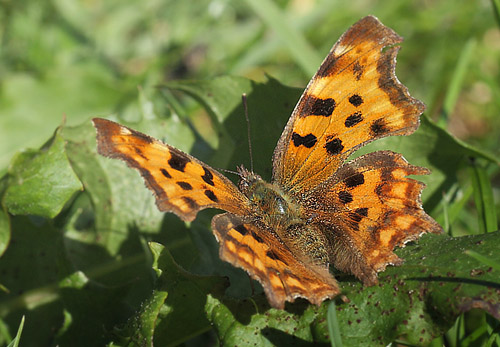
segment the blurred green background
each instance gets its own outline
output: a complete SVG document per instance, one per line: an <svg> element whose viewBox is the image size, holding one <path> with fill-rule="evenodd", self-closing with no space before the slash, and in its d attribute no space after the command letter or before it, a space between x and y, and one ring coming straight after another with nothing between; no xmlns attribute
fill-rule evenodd
<svg viewBox="0 0 500 347"><path fill-rule="evenodd" d="M500 34L491 1L400 1L394 2L309 0L277 1L270 8L268 1L250 1L208 0L185 1L152 0L140 2L119 0L89 1L56 0L50 1L2 0L0 12L1 57L0 68L0 168L4 169L15 152L25 147L38 147L49 137L65 116L69 125L79 124L93 117L119 113L121 117L133 117L137 110L137 87L150 90L160 83L174 79L207 79L226 74L244 76L257 80L264 80L268 74L292 86L304 86L339 35L360 18L372 13L405 38L398 60L398 76L409 88L413 95L428 104L427 113L435 119L441 118L447 128L457 136L499 155L500 114Z"/></svg>

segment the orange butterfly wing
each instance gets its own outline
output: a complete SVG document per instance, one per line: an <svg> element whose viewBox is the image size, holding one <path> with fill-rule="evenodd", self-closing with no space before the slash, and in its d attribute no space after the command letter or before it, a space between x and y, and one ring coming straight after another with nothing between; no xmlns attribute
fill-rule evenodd
<svg viewBox="0 0 500 347"><path fill-rule="evenodd" d="M272 307L283 308L285 301L292 301L298 297L303 297L318 305L327 298L333 297L339 293L338 285L326 268L302 263L282 243L272 231L254 221L244 223L252 214L248 207L248 199L228 179L197 159L181 151L137 131L108 120L96 118L92 120L97 131L98 152L102 155L123 160L131 167L139 170L149 188L154 192L158 208L162 211L174 212L184 220L189 221L194 219L198 211L204 208L218 208L231 212L215 216L212 222L212 228L220 244L220 258L247 271L251 277L261 283Z"/></svg>
<svg viewBox="0 0 500 347"><path fill-rule="evenodd" d="M326 299L335 297L340 291L336 282L326 267L302 262L281 242L275 237L272 230L266 230L266 226L253 223L245 223L242 218L228 213L215 216L212 221L212 228L220 244L220 258L247 271L252 278L259 281L262 285L269 302L273 307L283 309L286 301L292 302L298 297L305 298L314 304L319 305Z"/></svg>
<svg viewBox="0 0 500 347"><path fill-rule="evenodd" d="M387 151L371 153L347 163L342 164L355 150L371 141L390 135L409 135L418 128L420 115L424 109L424 105L409 95L407 88L398 81L394 73L398 47L385 48L403 41L393 30L384 26L374 17L368 16L355 23L337 42L307 87L293 113L275 149L273 161L273 182L297 198L304 209L304 214L314 227L310 229L323 234L328 240L330 262L339 270L352 273L368 285L377 283L376 272L384 269L387 264L397 264L402 261L392 252L395 246L401 246L425 232L441 232L441 227L421 209L420 194L424 184L406 177L406 175L427 174L429 170L410 165L398 154Z"/></svg>
<svg viewBox="0 0 500 347"><path fill-rule="evenodd" d="M149 188L154 192L159 210L173 212L186 221L193 221L198 211L205 208L217 208L236 213L249 213L248 207L248 200L231 181L209 166L193 157L175 148L139 132L111 121L94 117L93 123L97 131L98 152L102 155L123 160L130 166L139 170Z"/></svg>
<svg viewBox="0 0 500 347"><path fill-rule="evenodd" d="M367 286L377 283L376 273L385 269L388 264L397 265L403 261L392 252L396 246L404 246L407 242L416 240L424 233L429 232L440 233L442 228L422 208L420 197L424 184L406 176L429 174L427 169L411 165L399 154L389 151L379 151L361 156L342 166L331 178L319 186L314 197L308 198L315 204L305 203L306 215L314 216L321 229L328 233L332 247L331 252L331 263L339 270L354 274Z"/></svg>
<svg viewBox="0 0 500 347"><path fill-rule="evenodd" d="M364 144L385 136L410 134L418 128L420 115L425 108L424 104L410 96L406 87L399 82L394 73L396 57L399 47L384 48L401 42L403 39L373 16L367 16L352 26L336 43L307 87L286 126L274 152L273 167L273 180L290 192L308 191L330 177L351 153Z"/></svg>

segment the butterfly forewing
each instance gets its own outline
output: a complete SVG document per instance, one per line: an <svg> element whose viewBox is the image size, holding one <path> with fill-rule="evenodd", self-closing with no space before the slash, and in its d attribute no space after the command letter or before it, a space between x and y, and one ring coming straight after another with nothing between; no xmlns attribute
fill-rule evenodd
<svg viewBox="0 0 500 347"><path fill-rule="evenodd" d="M159 210L174 212L184 220L189 221L193 220L199 210L206 208L217 208L236 213L248 213L248 200L237 188L232 182L212 168L193 157L175 148L139 132L105 119L94 118L93 123L97 130L98 151L102 155L123 160L130 166L139 170L147 185L154 193Z"/></svg>
<svg viewBox="0 0 500 347"><path fill-rule="evenodd" d="M406 87L399 83L394 73L396 58L399 47L390 47L403 41L393 30L384 26L374 17L368 16L353 25L337 42L304 92L291 117L275 149L273 164L273 179L287 190L298 193L312 188L330 177L349 155L362 145L384 136L410 134L418 127L418 119L424 108L423 104L410 96Z"/></svg>

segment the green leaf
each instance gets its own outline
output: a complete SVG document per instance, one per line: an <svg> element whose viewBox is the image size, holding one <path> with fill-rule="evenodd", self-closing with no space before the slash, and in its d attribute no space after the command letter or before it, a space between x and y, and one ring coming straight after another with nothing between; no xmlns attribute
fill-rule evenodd
<svg viewBox="0 0 500 347"><path fill-rule="evenodd" d="M500 317L500 311L494 303L499 302L499 294L491 289L500 287L499 277L500 272L478 261L463 255L466 251L473 250L497 261L500 256L496 249L500 236L500 232L487 234L454 238L442 235L426 235L415 245L409 246L396 252L406 261L403 266L391 267L379 275L380 284L373 287L364 287L357 281L349 280L343 276L338 277L341 281L344 294L349 298L349 303L337 305L341 335L345 345L353 346L366 344L385 345L397 338L404 337L405 341L417 345L424 345L449 328L460 314L478 306L496 318Z"/></svg>
<svg viewBox="0 0 500 347"><path fill-rule="evenodd" d="M344 275L338 276L343 293L348 299L347 303L336 299L336 313L338 317L339 331L344 346L386 345L397 338L403 338L406 342L416 345L424 345L449 328L460 314L474 308L481 308L494 317L500 317L498 306L499 294L490 288L500 288L499 271L473 259L464 256L465 251L474 250L498 261L500 256L496 250L500 237L500 231L491 234L452 238L447 236L429 235L422 238L417 245L408 246L398 251L399 255L405 259L405 264L398 267L391 267L379 275L380 284L373 287L365 287L358 281ZM320 309L305 305L304 301L286 305L286 311L266 308L264 296L257 296L252 299L236 302L211 299L208 312L211 321L217 329L219 338L223 344L237 343L242 346L267 343L284 344L290 338L313 342L326 341L328 332L326 314L328 303L324 303ZM313 332L311 336L304 327L310 324Z"/></svg>
<svg viewBox="0 0 500 347"><path fill-rule="evenodd" d="M15 214L34 215L49 218L55 217L74 194L83 189L68 160L66 155L64 139L56 132L51 140L39 150L31 150L20 153L13 159L9 171L9 183L4 196L3 202L10 213Z"/></svg>
<svg viewBox="0 0 500 347"><path fill-rule="evenodd" d="M336 309L335 301L331 300L328 305L327 317L328 327L329 334L332 347L343 347L342 341Z"/></svg>
<svg viewBox="0 0 500 347"><path fill-rule="evenodd" d="M166 83L164 87L170 89L184 92L193 97L205 107L209 111L210 115L214 116L218 122L222 122L230 114L241 104L241 94L247 93L251 90L252 82L246 78L238 77L224 76L204 81L174 81Z"/></svg>
<svg viewBox="0 0 500 347"><path fill-rule="evenodd" d="M11 236L10 223L10 218L7 212L3 209L1 210L0 211L0 256L4 253L7 248L10 241Z"/></svg>
<svg viewBox="0 0 500 347"><path fill-rule="evenodd" d="M275 309L270 309L264 297L258 297L240 301L224 300L209 296L206 307L207 315L211 323L213 324L222 345L255 346L271 346L275 345L282 346L299 345L319 339L324 342L329 334L324 330L319 332L311 328L316 319L325 320L325 306L320 308L302 303L295 306L287 311ZM315 335L321 333L321 338Z"/></svg>
<svg viewBox="0 0 500 347"><path fill-rule="evenodd" d="M178 82L174 85L169 83L167 87L182 91L186 91L200 101L220 124L215 126L219 137L218 148L214 156L207 162L215 167L227 168L232 170L243 163L250 163L247 136L247 126L241 101L241 96L243 92L247 94L248 108L254 157L254 170L268 180L271 176L271 160L275 145L301 93L300 89L288 87L271 78L265 83L252 82L241 78L222 77L198 83L190 82Z"/></svg>
<svg viewBox="0 0 500 347"><path fill-rule="evenodd" d="M498 230L496 211L491 184L487 173L484 167L483 167L474 160L471 160L469 172L470 171L472 179L472 184L474 195L474 199L478 215L479 233L483 233Z"/></svg>
<svg viewBox="0 0 500 347"><path fill-rule="evenodd" d="M190 274L176 264L168 250L158 243L151 243L150 247L153 255L153 268L159 276L154 292L142 306L141 310L129 321L126 328L120 334L128 337L124 338L125 343L132 346L141 345L148 345L175 346L198 334L209 329L210 325L205 316L203 308L207 299L207 294L222 295L227 285L227 280L217 276L198 276Z"/></svg>
<svg viewBox="0 0 500 347"><path fill-rule="evenodd" d="M12 342L10 343L9 344L7 347L18 347L20 342L21 336L23 329L25 320L25 316L23 316L19 325L19 327L16 335Z"/></svg>

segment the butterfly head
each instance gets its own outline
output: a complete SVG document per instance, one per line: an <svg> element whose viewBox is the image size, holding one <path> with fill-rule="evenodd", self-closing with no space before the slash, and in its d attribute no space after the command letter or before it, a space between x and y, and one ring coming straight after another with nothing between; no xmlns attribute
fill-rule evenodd
<svg viewBox="0 0 500 347"><path fill-rule="evenodd" d="M240 177L239 188L244 194L248 196L250 191L250 188L256 184L258 182L259 182L263 181L261 177L258 175L242 166L239 166L237 169L238 174Z"/></svg>

